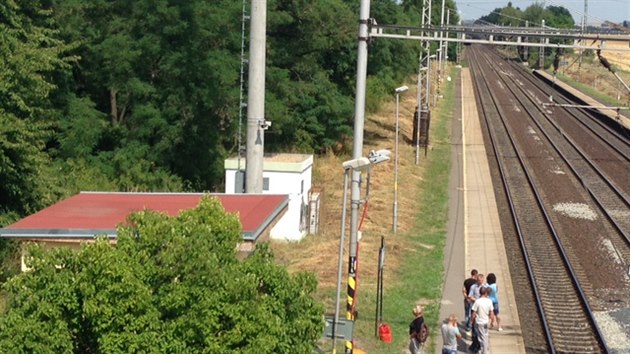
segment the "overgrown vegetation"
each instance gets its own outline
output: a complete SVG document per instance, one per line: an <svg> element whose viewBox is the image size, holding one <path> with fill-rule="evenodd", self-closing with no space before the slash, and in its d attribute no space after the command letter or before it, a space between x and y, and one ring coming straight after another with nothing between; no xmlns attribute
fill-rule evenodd
<svg viewBox="0 0 630 354"><path fill-rule="evenodd" d="M31 1L7 0L0 3L0 182L0 228L82 190L119 191L222 191L224 158L238 151L242 2L233 0L172 2L166 0L150 1ZM274 123L265 140L267 152L289 151L315 153L348 151L353 127L358 2L343 0L269 0L267 26L266 117ZM410 41L375 41L370 44L368 111L378 110L383 98L405 77L417 69L418 45ZM421 1L372 0L371 16L383 23L400 24L418 24ZM454 10L454 0L449 0L447 5Z"/></svg>
<svg viewBox="0 0 630 354"><path fill-rule="evenodd" d="M9 0L0 5L2 98L0 102L0 185L1 214L15 213L11 220L33 212L79 190L157 191L216 190L222 186L224 157L238 152L241 1L193 1L174 3L165 0L88 2L80 1L24 1ZM296 0L270 0L268 4L268 33L266 115L274 123L265 140L267 152L286 151L322 153L352 135L356 62L357 3L341 0L310 1ZM377 41L370 46L370 102L377 102L401 79L416 69L418 46L408 41ZM394 1L374 1L371 15L386 23L413 24L419 15L411 7L406 11Z"/></svg>
<svg viewBox="0 0 630 354"><path fill-rule="evenodd" d="M12 278L5 286L8 293L5 313L0 318L0 352L7 353L230 353L309 353L323 330L322 306L312 298L317 282L312 274L300 273L292 275L275 263L272 254L265 245L260 245L252 256L243 261L237 259L235 246L241 239L241 227L237 216L226 213L218 200L205 197L197 208L183 212L175 218L149 211L132 214L129 219L131 227L119 227L117 245L113 245L103 238L92 244L85 244L79 252L62 247L49 252L36 247L31 248L28 264L31 270Z"/></svg>
<svg viewBox="0 0 630 354"><path fill-rule="evenodd" d="M124 191L181 191L222 190L223 158L238 151L241 2L195 0L177 4L169 1L30 1L8 0L0 3L0 218L0 228L81 190ZM135 274L138 264L101 241L76 255L63 251L50 254L35 252L34 265L43 271L17 277L8 286L7 316L0 319L2 330L0 344L9 351L24 346L24 351L64 351L98 345L114 350L155 342L157 348L177 348L166 342L176 334L146 327L157 311L147 296L147 286ZM343 0L269 0L267 26L268 41L267 60L266 116L274 123L265 140L267 152L294 151L314 153L345 152L352 133L356 64L356 26L359 2ZM367 110L374 113L402 80L417 70L418 44L411 41L379 40L370 43ZM84 265L101 261L126 268L125 274L109 274L105 266L99 268L107 281L81 284L102 287L103 293L122 291L122 302L137 297L141 302L118 303L94 295L87 309L76 305L87 298L68 280L78 276L90 279ZM371 15L381 23L418 25L422 1L372 0ZM2 281L17 273L17 246L4 240L0 247ZM259 350L282 353L289 338L264 338ZM128 328L117 322L119 305L139 315ZM84 326L95 326L82 343L71 342ZM433 0L433 23L439 23L441 0ZM155 227L155 237L177 237L166 228ZM313 285L307 281L295 285L307 294ZM42 296L23 297L17 289L26 286L31 293ZM148 336L128 339L130 332L145 330ZM454 0L447 0L446 6L455 11ZM55 268L67 261L73 268ZM80 323L87 318L94 318L94 324ZM22 321L16 328L7 324L12 321ZM260 257L270 260L263 247ZM286 293L274 294L281 302ZM31 327L36 331L17 333Z"/></svg>

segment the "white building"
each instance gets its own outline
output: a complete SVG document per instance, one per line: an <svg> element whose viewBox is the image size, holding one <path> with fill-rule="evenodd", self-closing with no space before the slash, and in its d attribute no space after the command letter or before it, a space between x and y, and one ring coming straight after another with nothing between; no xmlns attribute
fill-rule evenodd
<svg viewBox="0 0 630 354"><path fill-rule="evenodd" d="M271 154L263 158L263 194L287 194L289 198L288 210L271 230L270 237L273 239L293 241L300 241L309 231L309 199L311 191L312 181L313 155L299 154ZM225 194L245 193L245 183L246 159L234 157L225 160L224 164L225 170Z"/></svg>

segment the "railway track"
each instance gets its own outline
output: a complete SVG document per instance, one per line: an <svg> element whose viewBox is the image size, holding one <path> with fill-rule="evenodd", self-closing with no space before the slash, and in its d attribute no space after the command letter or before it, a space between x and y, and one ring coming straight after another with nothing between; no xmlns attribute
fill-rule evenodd
<svg viewBox="0 0 630 354"><path fill-rule="evenodd" d="M521 81L513 76L507 76L504 81L511 80L518 91L511 90L517 100L529 112L538 112L533 121L558 153L572 172L580 181L604 215L610 222L616 233L609 233L610 239L618 253L622 253L620 260L630 260L630 200L626 191L630 189L630 139L625 139L610 129L603 129L595 117L587 118L581 114L561 109L551 113L539 104L532 104L540 101L539 94L550 95L554 93L545 90L541 82L528 75L523 75L525 79L539 91L523 90ZM576 119L583 123L579 126L572 125L564 126L560 125L559 121L575 121ZM517 72L523 70L511 64L512 68ZM560 102L571 103L564 98L559 97ZM628 268L628 262L623 263Z"/></svg>
<svg viewBox="0 0 630 354"><path fill-rule="evenodd" d="M602 214L590 209L592 195L583 187L585 183L575 177L583 175L584 166L575 167L577 149L565 139L552 143L562 132L550 122L533 121L531 116L543 116L533 95L522 94L533 87L519 89L527 85L521 82L522 78L515 78L512 70L497 63L497 58L490 58L473 46L469 53L481 110L496 157L518 240L529 277L528 284L522 286L530 286L540 319L539 323L542 328L529 330L533 333L538 333L537 344L529 344L536 350L563 353L607 353L609 349L594 317L590 302L599 297L594 290L598 285L589 274L592 270L582 262L584 255L574 245L581 240L574 237L588 222L563 215L556 208L562 200L579 202L565 206L570 212L589 211L596 217ZM623 234L601 218L589 228L606 226L605 233ZM604 242L598 234L591 242ZM590 174L596 174L597 167L590 166ZM622 269L624 264L616 264L617 270ZM625 254L617 256L625 262Z"/></svg>

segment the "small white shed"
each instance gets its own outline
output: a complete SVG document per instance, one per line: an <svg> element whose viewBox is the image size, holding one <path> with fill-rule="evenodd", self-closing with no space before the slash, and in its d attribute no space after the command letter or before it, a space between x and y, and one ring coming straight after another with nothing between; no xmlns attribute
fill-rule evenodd
<svg viewBox="0 0 630 354"><path fill-rule="evenodd" d="M308 210L312 181L313 155L301 154L285 154L281 153L265 155L263 162L263 194L287 194L289 198L288 210L272 229L269 236L273 239L293 241L299 241L307 234L309 227L309 219ZM245 193L245 185L246 159L234 157L225 160L224 164L225 170L225 194Z"/></svg>

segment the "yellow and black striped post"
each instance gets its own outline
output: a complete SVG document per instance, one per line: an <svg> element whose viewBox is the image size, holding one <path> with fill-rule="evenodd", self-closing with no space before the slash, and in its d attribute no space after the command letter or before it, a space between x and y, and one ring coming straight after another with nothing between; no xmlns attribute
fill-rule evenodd
<svg viewBox="0 0 630 354"><path fill-rule="evenodd" d="M348 281L347 291L346 318L349 320L354 320L355 316L354 305L356 290L356 256L349 256ZM353 350L353 341L345 341L345 354L352 354Z"/></svg>

